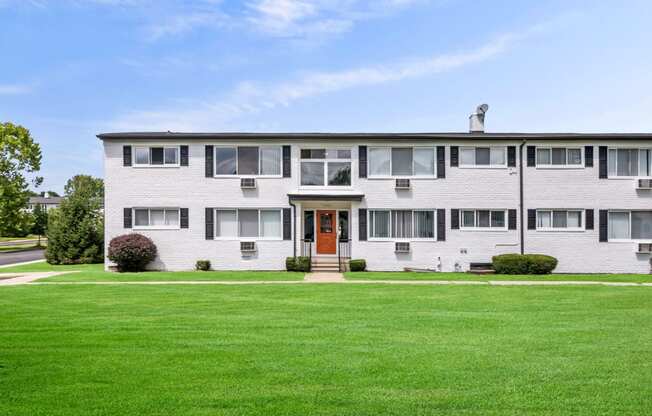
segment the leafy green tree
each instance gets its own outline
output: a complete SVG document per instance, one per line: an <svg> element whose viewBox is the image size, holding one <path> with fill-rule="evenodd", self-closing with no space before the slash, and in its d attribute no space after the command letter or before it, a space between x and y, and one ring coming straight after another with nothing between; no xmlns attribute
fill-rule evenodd
<svg viewBox="0 0 652 416"><path fill-rule="evenodd" d="M46 251L46 258L49 263L56 264L97 263L104 261L104 254L102 201L104 192L102 180L86 175L77 175L68 181L65 187L65 197L58 208L53 210L49 213L47 234L48 238L48 245Z"/></svg>
<svg viewBox="0 0 652 416"><path fill-rule="evenodd" d="M38 203L34 208L32 214L32 222L31 233L39 236L37 245L40 246L41 236L46 234L47 230L48 215L46 210Z"/></svg>
<svg viewBox="0 0 652 416"><path fill-rule="evenodd" d="M24 209L27 205L29 193L27 176L39 171L42 157L40 147L31 136L29 130L21 126L10 123L0 123L0 236L22 235L29 230L30 216ZM34 186L39 186L42 182L42 177L35 177L32 181Z"/></svg>

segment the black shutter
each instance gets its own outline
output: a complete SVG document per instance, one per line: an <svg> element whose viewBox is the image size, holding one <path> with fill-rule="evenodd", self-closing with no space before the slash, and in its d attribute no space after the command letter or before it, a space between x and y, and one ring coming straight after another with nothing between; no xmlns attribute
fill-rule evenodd
<svg viewBox="0 0 652 416"><path fill-rule="evenodd" d="M289 208L284 208L283 211L283 240L291 240L292 233L291 216L291 209Z"/></svg>
<svg viewBox="0 0 652 416"><path fill-rule="evenodd" d="M517 210L515 209L509 209L508 212L508 229L511 230L516 230L517 228Z"/></svg>
<svg viewBox="0 0 652 416"><path fill-rule="evenodd" d="M214 209L212 208L205 208L205 236L206 240L210 240L214 238Z"/></svg>
<svg viewBox="0 0 652 416"><path fill-rule="evenodd" d="M362 178L367 178L367 146L359 146L358 154L359 162L359 177Z"/></svg>
<svg viewBox="0 0 652 416"><path fill-rule="evenodd" d="M528 167L532 167L536 166L536 147L534 146L527 146L527 165Z"/></svg>
<svg viewBox="0 0 652 416"><path fill-rule="evenodd" d="M459 229L459 211L461 210L457 209L451 209L451 229Z"/></svg>
<svg viewBox="0 0 652 416"><path fill-rule="evenodd" d="M181 146L180 147L180 166L188 166L189 164L189 148L187 145L183 145Z"/></svg>
<svg viewBox="0 0 652 416"><path fill-rule="evenodd" d="M607 157L607 151L608 151L606 146L599 146L599 177L600 179L604 179L608 178Z"/></svg>
<svg viewBox="0 0 652 416"><path fill-rule="evenodd" d="M180 228L189 228L189 209L187 208L180 208Z"/></svg>
<svg viewBox="0 0 652 416"><path fill-rule="evenodd" d="M132 166L132 147L127 145L123 146L123 166Z"/></svg>
<svg viewBox="0 0 652 416"><path fill-rule="evenodd" d="M451 167L458 167L459 165L459 147L457 146L451 146L450 149L450 163Z"/></svg>
<svg viewBox="0 0 652 416"><path fill-rule="evenodd" d="M367 239L367 209L359 209L358 221L359 227L359 241L366 241Z"/></svg>
<svg viewBox="0 0 652 416"><path fill-rule="evenodd" d="M445 178L445 146L437 146L437 178Z"/></svg>
<svg viewBox="0 0 652 416"><path fill-rule="evenodd" d="M287 178L291 177L291 146L287 145L282 147L283 167L282 166L283 177Z"/></svg>
<svg viewBox="0 0 652 416"><path fill-rule="evenodd" d="M124 228L132 228L132 208L124 208L123 211L123 224Z"/></svg>
<svg viewBox="0 0 652 416"><path fill-rule="evenodd" d="M445 241L446 239L446 220L445 209L437 209L437 241Z"/></svg>
<svg viewBox="0 0 652 416"><path fill-rule="evenodd" d="M528 221L528 230L535 230L536 228L536 210L534 209L528 209L527 213Z"/></svg>
<svg viewBox="0 0 652 416"><path fill-rule="evenodd" d="M599 241L602 242L607 242L608 240L608 210L599 210Z"/></svg>
<svg viewBox="0 0 652 416"><path fill-rule="evenodd" d="M516 165L516 147L514 146L509 146L507 149L507 166L510 167L515 167Z"/></svg>
<svg viewBox="0 0 652 416"><path fill-rule="evenodd" d="M212 145L206 145L205 148L205 177L213 177L214 175L214 169L213 171L214 165L214 149Z"/></svg>
<svg viewBox="0 0 652 416"><path fill-rule="evenodd" d="M585 166L586 167L592 167L594 166L593 159L594 157L593 146L585 146L584 150Z"/></svg>
<svg viewBox="0 0 652 416"><path fill-rule="evenodd" d="M594 210L592 209L586 209L585 212L585 229L589 230L593 230L594 228Z"/></svg>

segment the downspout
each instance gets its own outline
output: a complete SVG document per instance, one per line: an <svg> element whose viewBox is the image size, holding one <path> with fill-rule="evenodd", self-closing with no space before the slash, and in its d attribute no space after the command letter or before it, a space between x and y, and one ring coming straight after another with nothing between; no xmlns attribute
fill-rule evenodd
<svg viewBox="0 0 652 416"><path fill-rule="evenodd" d="M292 231L293 251L293 257L297 258L296 257L296 250L297 252L296 243L296 206L292 201L289 195L288 197L288 201L290 206L292 206L293 210L293 224Z"/></svg>
<svg viewBox="0 0 652 416"><path fill-rule="evenodd" d="M523 149L526 143L526 140L523 140L519 148L519 198L520 202L519 206L520 216L520 253L524 254L525 249L524 242L524 189L523 166Z"/></svg>

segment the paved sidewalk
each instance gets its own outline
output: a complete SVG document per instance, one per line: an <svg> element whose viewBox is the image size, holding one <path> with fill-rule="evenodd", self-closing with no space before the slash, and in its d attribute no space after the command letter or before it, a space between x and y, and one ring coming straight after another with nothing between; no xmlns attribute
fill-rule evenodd
<svg viewBox="0 0 652 416"><path fill-rule="evenodd" d="M306 274L304 278L304 282L315 283L343 283L348 282L344 278L342 273L332 272L322 272L320 273L310 273Z"/></svg>
<svg viewBox="0 0 652 416"><path fill-rule="evenodd" d="M72 273L77 273L68 271L66 272L50 272L28 273L20 273L0 274L0 286L5 286L18 285L30 283L34 281L39 279L51 277L63 274ZM14 277L6 278L8 276L12 276Z"/></svg>

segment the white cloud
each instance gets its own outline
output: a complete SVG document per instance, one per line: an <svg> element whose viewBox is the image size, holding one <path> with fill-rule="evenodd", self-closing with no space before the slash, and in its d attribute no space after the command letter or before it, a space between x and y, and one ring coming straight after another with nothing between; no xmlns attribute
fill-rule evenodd
<svg viewBox="0 0 652 416"><path fill-rule="evenodd" d="M240 117L279 107L289 106L295 101L352 88L382 84L432 75L479 63L492 58L507 50L521 36L509 34L502 36L475 49L458 53L438 55L430 57L405 61L398 64L370 66L332 72L314 72L305 74L292 80L275 84L263 84L251 81L242 82L230 93L223 97L204 100L184 100L184 105L177 105L172 108L133 112L125 115L110 123L109 128L115 130L153 130L200 131L224 129L229 122Z"/></svg>
<svg viewBox="0 0 652 416"><path fill-rule="evenodd" d="M189 14L181 14L175 15L159 23L150 25L146 29L148 39L154 41L164 37L184 34L192 31L200 27L222 27L226 25L229 19L224 15L218 12L196 12Z"/></svg>
<svg viewBox="0 0 652 416"><path fill-rule="evenodd" d="M22 95L31 93L33 90L33 86L29 85L21 84L0 84L0 95Z"/></svg>

